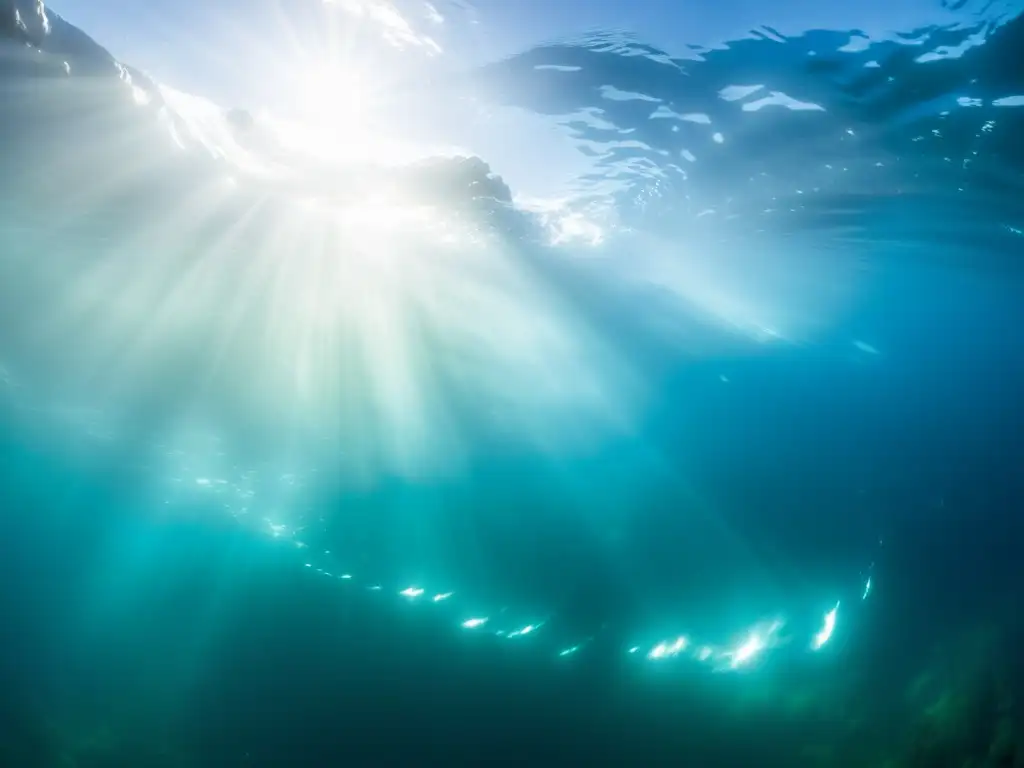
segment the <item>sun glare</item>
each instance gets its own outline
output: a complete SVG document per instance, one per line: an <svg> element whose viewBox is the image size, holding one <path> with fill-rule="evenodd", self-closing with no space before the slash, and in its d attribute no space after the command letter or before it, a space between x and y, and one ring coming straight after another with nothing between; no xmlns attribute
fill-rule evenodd
<svg viewBox="0 0 1024 768"><path fill-rule="evenodd" d="M300 76L296 90L298 110L302 118L320 127L349 130L363 122L368 102L368 85L364 77L329 66L321 66L308 69Z"/></svg>
<svg viewBox="0 0 1024 768"><path fill-rule="evenodd" d="M476 445L489 438L557 455L586 447L596 435L628 433L643 390L626 357L594 327L578 303L529 263L530 253L502 227L503 199L487 205L487 163L462 163L418 136L427 104L402 113L420 118L389 125L385 108L396 95L383 86L404 65L360 57L355 32L337 32L324 52L298 42L272 74L289 76L289 98L233 121L221 103L164 87L154 141L138 152L135 137L153 116L140 103L117 128L81 140L94 148L62 166L61 183L78 193L63 197L69 221L94 210L98 236L39 246L69 255L59 266L65 273L31 330L58 355L62 378L93 381L99 401L130 410L134 392L147 407L167 409L160 418L201 421L226 434L264 431L312 453L341 454L345 472L361 480L384 474L416 476L457 471ZM54 263L28 258L23 268L43 285ZM574 239L600 239L582 220L570 219L563 229ZM122 145L135 152L130 162L110 162ZM423 57L422 48L408 45L394 54Z"/></svg>

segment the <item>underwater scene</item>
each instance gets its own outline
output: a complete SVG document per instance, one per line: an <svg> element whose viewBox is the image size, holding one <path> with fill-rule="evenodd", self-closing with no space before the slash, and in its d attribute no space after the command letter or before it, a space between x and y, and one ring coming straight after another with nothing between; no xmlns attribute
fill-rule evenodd
<svg viewBox="0 0 1024 768"><path fill-rule="evenodd" d="M0 765L4 768L221 768L365 766L597 765L714 768L1024 768L1024 1L600 0L0 0Z"/></svg>

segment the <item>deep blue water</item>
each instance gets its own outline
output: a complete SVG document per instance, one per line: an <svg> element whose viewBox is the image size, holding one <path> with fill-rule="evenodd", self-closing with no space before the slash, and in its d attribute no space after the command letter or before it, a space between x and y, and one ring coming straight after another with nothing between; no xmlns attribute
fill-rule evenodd
<svg viewBox="0 0 1024 768"><path fill-rule="evenodd" d="M871 40L859 32L816 30L788 38L766 27L731 43L667 52L613 31L538 46L424 89L413 83L382 107L381 125L422 108L424 131L447 131L468 93L547 121L587 163L556 211L516 191L522 168L500 158L338 166L279 146L263 117L208 109L127 69L51 11L50 35L3 26L0 233L0 482L3 758L12 766L225 766L536 763L727 766L1021 765L1019 668L1024 432L1023 144L1024 27L1013 9L966 9L961 23ZM393 218L378 227L365 199L396 190L427 218ZM491 142L516 144L512 129Z"/></svg>

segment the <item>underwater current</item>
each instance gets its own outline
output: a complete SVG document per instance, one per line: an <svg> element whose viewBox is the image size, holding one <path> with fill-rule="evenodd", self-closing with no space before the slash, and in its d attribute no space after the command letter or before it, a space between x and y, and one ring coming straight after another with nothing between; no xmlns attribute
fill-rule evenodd
<svg viewBox="0 0 1024 768"><path fill-rule="evenodd" d="M1021 768L1024 757L1024 5L970 0L707 2L540 0L151 0L0 0L0 766L21 768L585 765L771 768Z"/></svg>

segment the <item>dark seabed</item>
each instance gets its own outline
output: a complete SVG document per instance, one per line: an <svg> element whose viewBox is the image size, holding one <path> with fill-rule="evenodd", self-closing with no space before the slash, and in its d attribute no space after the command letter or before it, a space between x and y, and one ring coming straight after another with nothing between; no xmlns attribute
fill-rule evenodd
<svg viewBox="0 0 1024 768"><path fill-rule="evenodd" d="M442 133L470 98L551 124L585 166L559 205L527 199L496 158L443 154L394 162L322 156L265 114L224 108L153 82L40 3L0 0L0 766L46 768L410 765L563 765L1002 768L1024 765L1024 240L1024 16L1012 4L948 7L952 22L876 37L844 29L785 35L767 26L731 42L668 52L612 30L543 44L442 79L397 85L379 120L398 124L412 113ZM495 120L496 144L521 140Z"/></svg>

